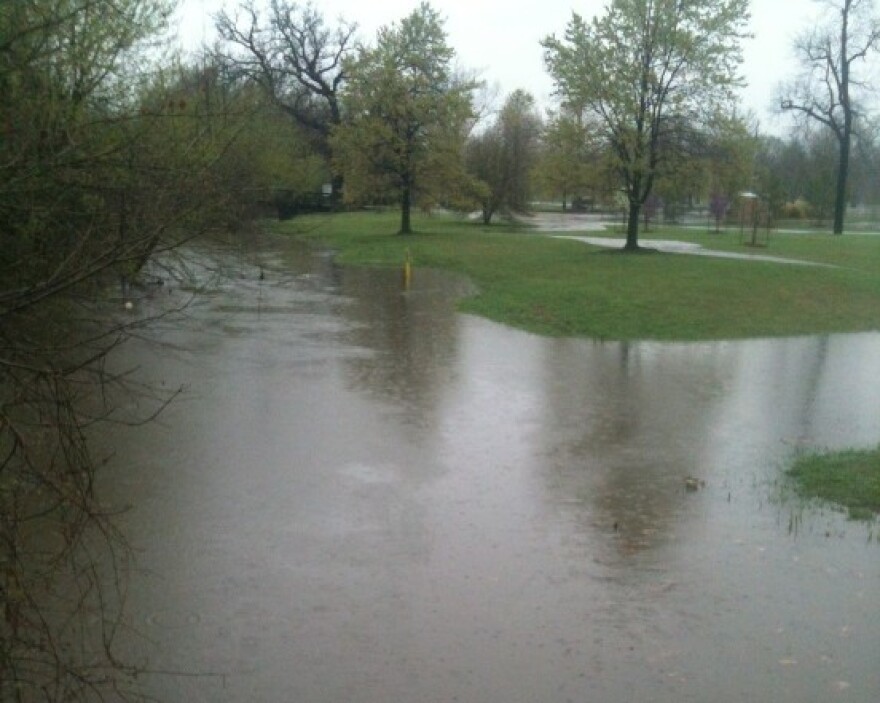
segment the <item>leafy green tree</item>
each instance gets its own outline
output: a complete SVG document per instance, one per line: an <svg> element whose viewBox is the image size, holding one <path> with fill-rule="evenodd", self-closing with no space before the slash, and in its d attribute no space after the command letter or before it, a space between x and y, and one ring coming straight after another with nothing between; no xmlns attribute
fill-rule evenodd
<svg viewBox="0 0 880 703"><path fill-rule="evenodd" d="M406 18L379 31L375 47L362 47L355 58L344 65L350 77L342 95L347 120L335 130L333 141L338 166L345 176L347 200L356 202L374 198L396 198L401 208L400 234L411 233L411 209L414 203L443 196L445 189L460 187L456 182L464 178L463 148L473 115L472 98L473 82L459 79L451 69L454 50L448 46L442 19L428 3L423 3Z"/></svg>
<svg viewBox="0 0 880 703"><path fill-rule="evenodd" d="M682 204L691 209L695 203L707 203L710 213L715 216L717 230L728 207L742 191L756 189L753 181L755 153L757 148L757 142L747 122L741 117L718 115L716 119L699 131L691 130L689 140L678 148L674 168L659 178L656 187L667 199L667 219L676 216L676 205Z"/></svg>
<svg viewBox="0 0 880 703"><path fill-rule="evenodd" d="M506 206L515 211L527 211L532 195L532 173L535 167L539 142L543 126L541 117L536 108L534 98L529 94L521 90L517 90L509 96L499 115L499 124L505 147L506 173L505 196Z"/></svg>
<svg viewBox="0 0 880 703"><path fill-rule="evenodd" d="M505 184L505 168L503 136L495 124L482 132L474 135L466 143L466 164L469 172L485 185L483 191L478 200L484 225L490 224L495 212L503 205Z"/></svg>
<svg viewBox="0 0 880 703"><path fill-rule="evenodd" d="M483 222L489 225L495 212L501 209L522 212L527 210L532 193L531 176L537 160L542 124L532 96L521 90L517 90L508 97L495 122L481 133L472 137L467 144L467 163L469 171L482 181L487 187L481 202Z"/></svg>
<svg viewBox="0 0 880 703"><path fill-rule="evenodd" d="M594 132L584 120L581 111L563 108L557 112L550 114L543 132L535 173L537 183L542 192L553 198L561 198L563 213L572 200L587 191L594 193L600 186L601 178L597 178L605 159L601 159L601 147L594 143Z"/></svg>
<svg viewBox="0 0 880 703"><path fill-rule="evenodd" d="M228 70L228 65L209 57L201 67L180 67L169 86L156 86L161 95L173 96L171 102L178 105L176 119L166 121L170 134L163 136L167 145L180 142L175 133L185 135L185 142L196 140L217 152L207 180L217 195L224 195L225 206L216 224L231 230L239 229L254 217L272 207L281 215L291 213L302 207L324 207L330 202L321 195L322 185L330 180L329 165L324 157L314 149L311 135L292 120L250 79ZM199 131L210 138L199 140ZM161 154L161 144L156 144L156 151ZM162 131L157 129L157 136L162 137Z"/></svg>
<svg viewBox="0 0 880 703"><path fill-rule="evenodd" d="M616 158L616 166L628 201L627 250L638 250L639 212L678 146L686 139L682 133L706 123L733 103L733 90L738 84L737 68L741 60L740 43L749 17L747 0L611 0L604 13L589 23L575 12L562 39L552 36L543 39L546 64L564 104L582 105L595 116Z"/></svg>
<svg viewBox="0 0 880 703"><path fill-rule="evenodd" d="M806 120L821 124L833 133L838 149L833 226L833 234L843 234L848 194L848 183L853 136L857 119L862 114L856 91L865 85L853 74L857 64L862 63L880 47L880 16L874 14L874 0L822 0L829 11L828 23L810 29L798 37L795 43L795 51L804 70L803 74L783 90L780 100L781 110L793 112Z"/></svg>
<svg viewBox="0 0 880 703"><path fill-rule="evenodd" d="M706 169L708 177L709 188L712 193L724 195L731 199L739 192L755 186L751 183L758 144L758 139L750 125L743 119L736 117L726 118L722 116L710 126L707 136L708 144L708 152L706 156Z"/></svg>
<svg viewBox="0 0 880 703"><path fill-rule="evenodd" d="M666 220L670 222L676 222L682 209L689 210L705 195L712 146L709 133L704 125L695 125L679 124L674 128L668 129L659 147L665 158L656 173L651 193L646 200L646 205L655 192L662 196L664 204L663 213Z"/></svg>

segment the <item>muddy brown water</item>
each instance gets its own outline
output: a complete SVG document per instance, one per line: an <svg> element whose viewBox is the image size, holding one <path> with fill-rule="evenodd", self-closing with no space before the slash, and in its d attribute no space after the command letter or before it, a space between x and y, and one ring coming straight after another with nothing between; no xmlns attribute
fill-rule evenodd
<svg viewBox="0 0 880 703"><path fill-rule="evenodd" d="M110 502L132 504L122 523L139 556L129 591L129 656L156 672L140 679L149 693L164 701L459 702L874 702L880 699L880 548L866 525L781 497L780 471L798 449L872 445L880 441L880 334L693 344L615 343L537 337L454 311L454 302L469 286L438 273L416 269L412 291L402 292L399 273L344 269L292 247L274 252L220 254L230 274L192 302L182 317L168 318L125 348L118 363L169 389L186 383L186 392L155 423L138 429L119 427L102 442L116 453L106 472Z"/></svg>

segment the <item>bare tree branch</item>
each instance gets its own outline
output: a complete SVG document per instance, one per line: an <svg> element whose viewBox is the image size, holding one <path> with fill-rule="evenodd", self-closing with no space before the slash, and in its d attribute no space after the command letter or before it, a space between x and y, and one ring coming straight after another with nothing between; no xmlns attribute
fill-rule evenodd
<svg viewBox="0 0 880 703"><path fill-rule="evenodd" d="M858 102L853 96L853 88L863 86L866 82L857 80L853 75L856 65L864 61L880 47L880 19L872 15L873 3L869 0L825 0L830 16L828 23L798 37L793 46L803 68L803 75L782 89L779 101L780 109L822 125L835 135L838 145L838 155L833 228L833 234L843 234L848 195L849 166L852 139L860 113Z"/></svg>

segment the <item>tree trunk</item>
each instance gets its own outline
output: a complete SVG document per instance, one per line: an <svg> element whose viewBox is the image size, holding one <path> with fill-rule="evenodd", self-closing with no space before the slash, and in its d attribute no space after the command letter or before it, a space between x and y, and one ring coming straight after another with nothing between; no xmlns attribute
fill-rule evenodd
<svg viewBox="0 0 880 703"><path fill-rule="evenodd" d="M333 174L331 181L332 190L330 198L331 205L334 210L338 210L341 206L343 193L344 181L343 175L339 174Z"/></svg>
<svg viewBox="0 0 880 703"><path fill-rule="evenodd" d="M411 190L409 186L405 186L402 190L401 197L401 224L399 234L404 235L412 234L411 223Z"/></svg>
<svg viewBox="0 0 880 703"><path fill-rule="evenodd" d="M840 152L837 177L834 210L833 235L839 235L843 234L845 216L847 204L847 186L850 156L851 138L851 131L845 127L840 143Z"/></svg>
<svg viewBox="0 0 880 703"><path fill-rule="evenodd" d="M626 251L636 251L639 249L638 240L639 220L641 207L639 203L629 202L626 243L624 249Z"/></svg>

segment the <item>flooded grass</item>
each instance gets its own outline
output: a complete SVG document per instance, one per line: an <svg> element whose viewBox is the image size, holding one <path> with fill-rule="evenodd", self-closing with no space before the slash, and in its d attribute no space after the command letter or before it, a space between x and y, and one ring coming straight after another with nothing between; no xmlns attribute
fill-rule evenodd
<svg viewBox="0 0 880 703"><path fill-rule="evenodd" d="M870 521L880 516L880 447L870 450L852 450L830 453L813 454L800 457L788 471L788 475L793 479L797 493L803 497L830 502L847 509L850 519Z"/></svg>
<svg viewBox="0 0 880 703"><path fill-rule="evenodd" d="M768 253L842 267L822 269L755 261L727 260L667 254L648 256L607 256L601 250L583 243L540 236L504 226L486 227L448 216L420 217L415 220L416 235L402 237L395 235L395 213L354 213L303 218L276 225L279 231L315 241L338 250L338 261L347 264L402 267L409 251L417 268L434 266L468 275L481 292L461 303L462 310L544 335L590 337L609 340L708 340L874 330L880 328L880 237L773 236ZM711 247L743 248L732 235L711 235L695 231L658 229L649 235L695 241Z"/></svg>

